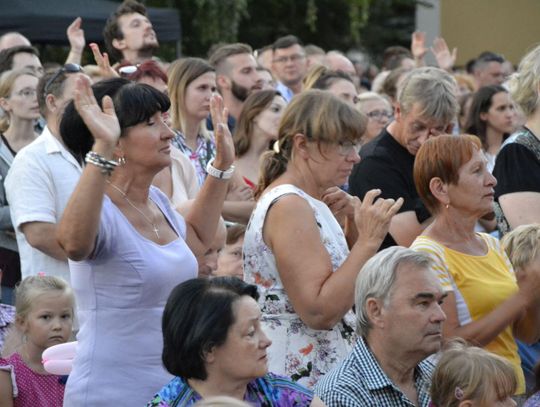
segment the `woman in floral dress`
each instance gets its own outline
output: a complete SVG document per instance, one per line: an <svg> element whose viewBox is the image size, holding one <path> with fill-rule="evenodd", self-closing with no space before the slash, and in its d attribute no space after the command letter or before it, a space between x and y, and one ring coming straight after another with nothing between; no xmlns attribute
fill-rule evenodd
<svg viewBox="0 0 540 407"><path fill-rule="evenodd" d="M348 354L354 330L351 310L354 300L354 282L363 265L378 249L388 229L390 221L403 202L376 198L380 190L369 191L362 203L336 187L345 184L354 165L359 161L358 142L367 126L365 117L341 100L325 91L310 90L294 98L283 116L275 149L264 156L258 195L258 202L247 229L244 246L244 274L247 282L257 284L261 293L259 301L262 308L265 331L274 344L269 351L270 371L289 376L310 388Z"/></svg>

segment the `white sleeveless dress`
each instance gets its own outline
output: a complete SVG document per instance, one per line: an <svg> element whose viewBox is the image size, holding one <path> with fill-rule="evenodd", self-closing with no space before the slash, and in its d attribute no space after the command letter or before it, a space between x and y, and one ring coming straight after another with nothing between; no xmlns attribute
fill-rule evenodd
<svg viewBox="0 0 540 407"><path fill-rule="evenodd" d="M342 229L326 204L313 198L300 189L292 185L285 184L278 186L267 192L261 197L252 215L246 231L244 242L244 275L246 282L257 285L260 293L259 301L263 315L262 319L265 332L272 341L269 351L269 372L288 376L306 386L312 388L320 378L345 358L351 350L354 339L354 314L350 310L339 324L330 330L314 330L306 326L294 310L281 281L273 253L263 240L262 231L267 212L271 205L285 195L295 194L306 200L312 208L322 241L331 258L332 267L334 271L343 263L349 253L347 243ZM291 255L294 255L294 247L290 247Z"/></svg>

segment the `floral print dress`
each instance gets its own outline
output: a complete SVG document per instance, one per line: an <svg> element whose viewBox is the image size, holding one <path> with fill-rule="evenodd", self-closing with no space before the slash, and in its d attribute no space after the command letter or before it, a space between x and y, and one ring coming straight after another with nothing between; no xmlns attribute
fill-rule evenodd
<svg viewBox="0 0 540 407"><path fill-rule="evenodd" d="M345 358L351 349L354 341L354 315L350 310L332 330L315 330L308 327L295 312L281 281L273 253L263 240L262 230L268 209L283 196L293 194L300 196L308 202L312 209L320 234L321 239L330 256L334 272L343 263L349 253L347 243L342 229L326 204L313 198L300 189L292 185L287 184L276 187L265 193L260 199L252 215L246 231L243 250L244 256L244 277L246 282L257 285L261 295L259 301L262 312L262 321L265 332L272 341L269 351L269 371L288 376L311 389L320 378ZM291 247L291 255L294 255L294 247Z"/></svg>

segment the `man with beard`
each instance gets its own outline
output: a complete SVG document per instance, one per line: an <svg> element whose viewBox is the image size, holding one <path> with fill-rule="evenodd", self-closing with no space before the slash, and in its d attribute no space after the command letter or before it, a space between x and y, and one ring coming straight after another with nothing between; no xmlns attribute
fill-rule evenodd
<svg viewBox="0 0 540 407"><path fill-rule="evenodd" d="M307 71L307 61L305 52L299 39L291 34L287 36L282 37L275 41L272 47L273 53L272 66L272 70L275 76L279 81L276 88L289 103L292 97L302 91L302 81Z"/></svg>
<svg viewBox="0 0 540 407"><path fill-rule="evenodd" d="M152 24L148 18L145 6L134 0L125 0L107 20L103 33L105 44L111 58L117 61L128 61L133 64L139 64L147 60L152 58L153 52L159 48L159 44L154 30Z"/></svg>
<svg viewBox="0 0 540 407"><path fill-rule="evenodd" d="M209 58L209 63L216 69L216 79L217 89L223 98L224 106L229 110L229 127L232 132L236 120L239 116L242 110L244 102L251 93L262 89L262 80L257 70L257 64L250 46L242 43L224 45L216 49Z"/></svg>

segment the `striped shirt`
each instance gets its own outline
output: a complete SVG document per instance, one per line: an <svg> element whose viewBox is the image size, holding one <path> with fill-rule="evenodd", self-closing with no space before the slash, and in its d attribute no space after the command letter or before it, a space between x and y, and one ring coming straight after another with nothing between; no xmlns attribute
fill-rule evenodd
<svg viewBox="0 0 540 407"><path fill-rule="evenodd" d="M337 367L321 379L315 389L315 394L319 396L328 407L351 407L366 406L373 407L393 407L416 406L391 380L382 369L367 345L364 338L360 338L347 358ZM418 364L414 373L415 386L420 407L428 407L430 402L429 391L434 365L430 360L426 359Z"/></svg>

